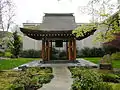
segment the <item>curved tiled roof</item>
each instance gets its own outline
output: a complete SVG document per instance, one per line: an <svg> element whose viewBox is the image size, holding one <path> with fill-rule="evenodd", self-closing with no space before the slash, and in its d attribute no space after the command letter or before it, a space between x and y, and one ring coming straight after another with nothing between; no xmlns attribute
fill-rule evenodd
<svg viewBox="0 0 120 90"><path fill-rule="evenodd" d="M62 13L64 14L60 13L45 13L45 16L43 17L43 21L40 26L40 30L49 31L58 31L71 30L75 29L77 26L77 24L75 22L75 18L72 13Z"/></svg>

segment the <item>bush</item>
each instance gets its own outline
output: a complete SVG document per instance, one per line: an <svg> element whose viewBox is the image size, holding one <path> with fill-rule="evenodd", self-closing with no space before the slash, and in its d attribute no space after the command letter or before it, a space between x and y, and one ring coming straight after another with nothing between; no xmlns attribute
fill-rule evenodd
<svg viewBox="0 0 120 90"><path fill-rule="evenodd" d="M0 50L0 57L3 57L4 56L4 52L1 52Z"/></svg>
<svg viewBox="0 0 120 90"><path fill-rule="evenodd" d="M13 89L11 90L23 90L21 89L26 90L36 90L41 87L42 87L43 84L46 83L50 82L53 77L52 73L52 69L48 67L47 68L45 67L46 68L41 67L43 68L36 67L32 67L27 69L23 72L23 70L14 81L12 84L11 89L9 90Z"/></svg>
<svg viewBox="0 0 120 90"><path fill-rule="evenodd" d="M52 50L51 60L57 60L58 58L58 50L53 47Z"/></svg>
<svg viewBox="0 0 120 90"><path fill-rule="evenodd" d="M85 47L77 52L77 56L78 58L81 57L101 57L107 54L111 54L110 55L113 53L120 51L120 49L110 46L108 46L104 45L106 46L102 45L104 46L100 48L92 47L94 48Z"/></svg>
<svg viewBox="0 0 120 90"><path fill-rule="evenodd" d="M5 52L4 56L10 58L12 57L12 53L10 52Z"/></svg>
<svg viewBox="0 0 120 90"><path fill-rule="evenodd" d="M41 51L40 50L36 50L30 49L28 50L23 50L20 55L20 57L29 58L41 58Z"/></svg>
<svg viewBox="0 0 120 90"><path fill-rule="evenodd" d="M112 85L108 84L110 83L100 82L98 86L96 86L98 87L92 90L113 90L113 89Z"/></svg>
<svg viewBox="0 0 120 90"><path fill-rule="evenodd" d="M72 90L112 90L112 86L107 83L103 83L103 81L100 74L97 72L96 71L83 68L82 69L77 67L70 69L72 73L72 75L74 79L73 85L72 86Z"/></svg>
<svg viewBox="0 0 120 90"><path fill-rule="evenodd" d="M91 47L90 53L91 51L90 56L95 57L102 57L104 54L104 50L101 48L97 48L93 47L92 49Z"/></svg>
<svg viewBox="0 0 120 90"><path fill-rule="evenodd" d="M117 53L113 53L111 56L111 59L114 60L120 60L120 52L115 52Z"/></svg>
<svg viewBox="0 0 120 90"><path fill-rule="evenodd" d="M66 60L67 59L67 55L65 51L61 51L59 54L59 59L62 60Z"/></svg>
<svg viewBox="0 0 120 90"><path fill-rule="evenodd" d="M65 51L64 50L60 52L58 50L54 48L52 48L52 51L51 60L66 60L67 59L67 55Z"/></svg>
<svg viewBox="0 0 120 90"><path fill-rule="evenodd" d="M119 83L120 81L120 77L118 75L112 74L102 74L101 76L104 82L110 82Z"/></svg>
<svg viewBox="0 0 120 90"><path fill-rule="evenodd" d="M106 54L110 54L111 55L113 53L119 52L120 50L120 49L110 46L106 45L102 45L104 46L102 47L105 53Z"/></svg>
<svg viewBox="0 0 120 90"><path fill-rule="evenodd" d="M101 48L97 48L93 47L93 48L84 47L84 48L79 51L78 50L79 56L77 53L77 56L82 57L102 57L104 54L104 50Z"/></svg>
<svg viewBox="0 0 120 90"><path fill-rule="evenodd" d="M81 57L85 57L88 56L86 57L90 56L91 51L90 53L90 48L86 47L80 50L80 55Z"/></svg>

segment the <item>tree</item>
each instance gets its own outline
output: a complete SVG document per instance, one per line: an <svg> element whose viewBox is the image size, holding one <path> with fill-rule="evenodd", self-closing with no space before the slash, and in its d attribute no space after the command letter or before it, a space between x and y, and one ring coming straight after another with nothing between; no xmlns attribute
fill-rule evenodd
<svg viewBox="0 0 120 90"><path fill-rule="evenodd" d="M104 43L106 45L112 46L120 49L120 32L116 34L114 34L115 38L114 40Z"/></svg>
<svg viewBox="0 0 120 90"><path fill-rule="evenodd" d="M93 0L89 1L89 2L87 6L86 7L88 8L83 7L82 10L83 13L86 13L92 17L91 20L90 24L80 26L79 28L78 26L77 32L76 30L78 36L84 35L81 33L83 33L87 31L92 31L92 27L93 29L94 27L98 29L98 28L100 29L101 27L105 27L105 30L103 31L99 31L98 34L95 35L97 35L95 40L101 42L106 42L111 40L114 39L114 35L111 34L119 32L120 28L119 27L118 19L119 21L118 15L113 16L115 17L111 16L111 15L114 9L115 9L115 5L110 3L111 0ZM74 30L73 33L75 32ZM84 29L84 32L83 31ZM80 33L82 34L79 34Z"/></svg>
<svg viewBox="0 0 120 90"><path fill-rule="evenodd" d="M72 33L76 34L77 37L83 39L89 36L95 32L96 30L96 24L95 24L89 23L91 24L82 25L78 27L74 30L73 31Z"/></svg>
<svg viewBox="0 0 120 90"><path fill-rule="evenodd" d="M113 40L117 38L115 37L117 36L113 35L120 32L120 28L119 17L120 19L119 14L120 12L119 11L113 15L109 17L107 18L109 19L104 20L101 24L100 26L102 27L103 26L107 28L105 30L98 33L96 37L96 40L100 41L98 42L103 42L103 43L112 41Z"/></svg>
<svg viewBox="0 0 120 90"><path fill-rule="evenodd" d="M10 49L12 54L13 54L13 57L18 58L20 53L22 44L20 36L18 34L16 30L13 34L13 36L10 41L8 46L9 46Z"/></svg>
<svg viewBox="0 0 120 90"><path fill-rule="evenodd" d="M1 22L0 20L1 24L1 29L4 31L8 31L13 23L13 19L15 15L14 9L15 11L15 6L13 2L11 1L13 0L0 0L0 14Z"/></svg>

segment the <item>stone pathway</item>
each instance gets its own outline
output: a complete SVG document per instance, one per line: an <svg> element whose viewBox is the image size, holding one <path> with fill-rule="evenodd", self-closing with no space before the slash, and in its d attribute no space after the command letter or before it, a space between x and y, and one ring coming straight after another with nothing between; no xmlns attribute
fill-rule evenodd
<svg viewBox="0 0 120 90"><path fill-rule="evenodd" d="M81 58L81 59L78 60L79 63L76 65L80 66L84 66L93 67L98 67L98 65L87 60Z"/></svg>
<svg viewBox="0 0 120 90"><path fill-rule="evenodd" d="M39 90L70 90L71 86L73 82L72 77L71 79L71 74L66 65L64 64L57 65L59 64L55 65L52 66L53 70L53 73L54 77L51 81L50 83L46 84L44 84L42 88L38 89Z"/></svg>

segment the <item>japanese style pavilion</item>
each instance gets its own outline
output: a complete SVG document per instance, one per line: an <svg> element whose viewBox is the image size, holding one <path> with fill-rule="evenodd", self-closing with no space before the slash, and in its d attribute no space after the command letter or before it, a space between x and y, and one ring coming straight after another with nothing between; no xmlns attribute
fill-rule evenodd
<svg viewBox="0 0 120 90"><path fill-rule="evenodd" d="M43 21L40 25L40 29L34 30L26 28L20 28L20 29L23 33L24 34L29 37L36 40L42 40L42 57L43 61L49 61L51 60L52 48L52 42L66 42L66 46L67 60L70 61L75 61L76 59L76 40L80 40L85 38L89 36L95 32L96 30L94 29L91 31L84 34L84 36L76 37L76 34L74 34L73 35L72 30L74 30L77 26L75 22L75 16L74 18L73 13L45 13L45 16L43 17Z"/></svg>

